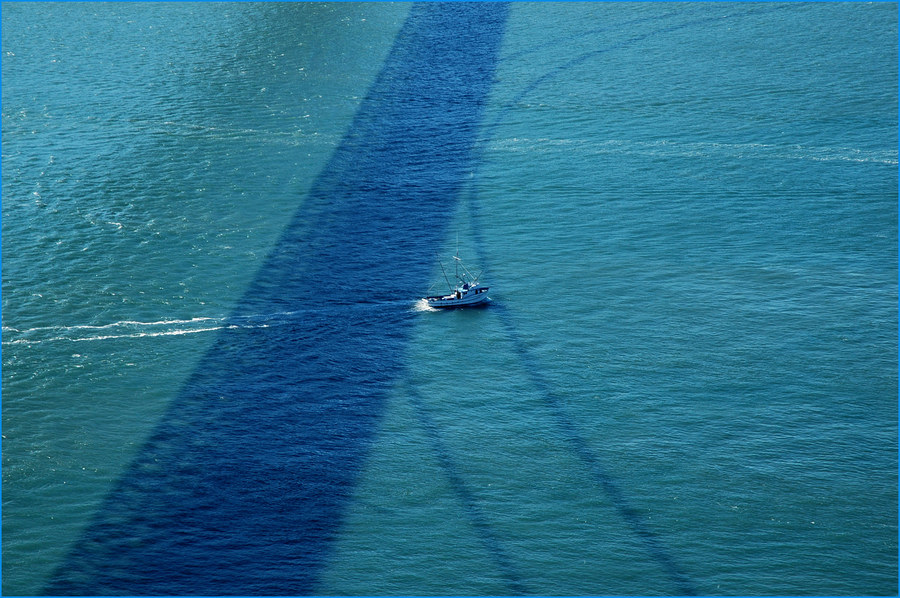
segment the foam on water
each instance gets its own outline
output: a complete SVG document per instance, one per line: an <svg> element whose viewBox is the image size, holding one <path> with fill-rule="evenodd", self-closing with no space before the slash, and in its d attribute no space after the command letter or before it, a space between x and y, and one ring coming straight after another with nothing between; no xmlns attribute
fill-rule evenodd
<svg viewBox="0 0 900 598"><path fill-rule="evenodd" d="M233 313L241 323L255 322L258 313L305 312L277 327L225 325L149 441L47 588L50 593L312 593L384 407L385 389L398 370L412 316L407 297L423 285L430 266L418 259L442 237L466 173L471 171L471 151L486 98L507 11L505 4L416 5L346 136ZM122 545L123 538L142 538L139 547ZM387 281L372 289L370 281Z"/></svg>
<svg viewBox="0 0 900 598"><path fill-rule="evenodd" d="M666 139L650 141L616 139L598 140L580 138L568 139L540 138L515 138L491 140L486 148L490 151L506 151L520 153L537 153L559 151L575 151L582 155L636 155L654 158L670 156L674 157L759 160L763 159L860 162L896 166L898 162L897 151L876 151L845 147L812 147L797 145L782 145L755 143L740 144L713 142L699 142L687 143L674 139Z"/></svg>
<svg viewBox="0 0 900 598"><path fill-rule="evenodd" d="M414 76L404 69L430 59L429 42L448 32L445 11L492 10L497 6L374 4L11 4L3 6L3 593L110 591L420 595L897 594L897 4L884 3L718 4L514 3L494 63L472 65L474 46L465 44ZM458 231L461 247L489 269L493 305L483 310L433 310L419 299L441 274L433 254L453 253ZM468 35L500 31L479 20L434 47L447 53ZM473 66L471 78L427 79L463 64ZM490 88L473 110L472 81Z"/></svg>

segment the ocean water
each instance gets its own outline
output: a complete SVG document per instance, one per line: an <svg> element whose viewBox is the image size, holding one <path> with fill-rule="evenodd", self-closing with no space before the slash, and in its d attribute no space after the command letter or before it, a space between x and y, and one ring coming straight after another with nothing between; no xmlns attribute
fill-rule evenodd
<svg viewBox="0 0 900 598"><path fill-rule="evenodd" d="M2 590L4 594L357 595L897 595L897 527L898 152L897 5L847 3L178 4L6 3L2 7ZM491 304L483 309L432 311L419 303L456 249L491 287Z"/></svg>

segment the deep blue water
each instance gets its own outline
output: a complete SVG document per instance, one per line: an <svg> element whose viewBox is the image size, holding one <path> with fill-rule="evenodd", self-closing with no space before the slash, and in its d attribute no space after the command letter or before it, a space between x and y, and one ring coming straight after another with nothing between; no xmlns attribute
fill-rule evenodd
<svg viewBox="0 0 900 598"><path fill-rule="evenodd" d="M444 237L464 176L472 168L471 153L489 87L507 9L503 4L444 5L424 3L413 8L384 66L341 143L236 309L236 318L303 310L280 327L237 326L223 330L164 418L49 589L52 594L290 594L314 592L316 578L382 414L386 386L396 373L414 315L401 306L429 281L430 263L420 259Z"/></svg>
<svg viewBox="0 0 900 598"><path fill-rule="evenodd" d="M480 4L40 4L3 4L3 594L395 594L894 595L897 589L897 4ZM419 303L456 247L491 286L491 306L478 310L430 311Z"/></svg>

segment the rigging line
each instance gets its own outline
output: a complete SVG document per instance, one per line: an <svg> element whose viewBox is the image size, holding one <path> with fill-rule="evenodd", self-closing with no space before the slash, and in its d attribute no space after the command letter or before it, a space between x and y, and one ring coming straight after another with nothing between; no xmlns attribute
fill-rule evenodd
<svg viewBox="0 0 900 598"><path fill-rule="evenodd" d="M480 541L492 559L512 594L520 595L529 593L521 580L521 576L494 532L483 510L479 507L478 500L466 484L451 454L441 436L438 426L431 416L424 400L407 373L399 378L403 382L406 392L421 426L427 435L431 448L447 478L450 485L457 498L463 505L470 524L475 530Z"/></svg>
<svg viewBox="0 0 900 598"><path fill-rule="evenodd" d="M445 270L444 269L442 262L439 261L440 266L446 282L448 286L451 291L453 290L453 286L450 283Z"/></svg>

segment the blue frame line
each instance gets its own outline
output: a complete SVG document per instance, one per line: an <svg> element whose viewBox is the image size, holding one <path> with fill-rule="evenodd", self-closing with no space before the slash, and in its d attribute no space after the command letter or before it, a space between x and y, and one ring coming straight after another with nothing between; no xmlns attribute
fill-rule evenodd
<svg viewBox="0 0 900 598"><path fill-rule="evenodd" d="M509 9L505 3L470 3L422 3L413 6L382 69L336 151L233 314L234 321L272 313L278 321L269 326L232 326L223 330L46 588L50 595L293 595L314 593L384 410L386 393L402 369L403 351L416 316L406 304L373 298L372 286L389 279L393 295L420 292L430 276L432 250L444 238L475 157L473 153Z"/></svg>

